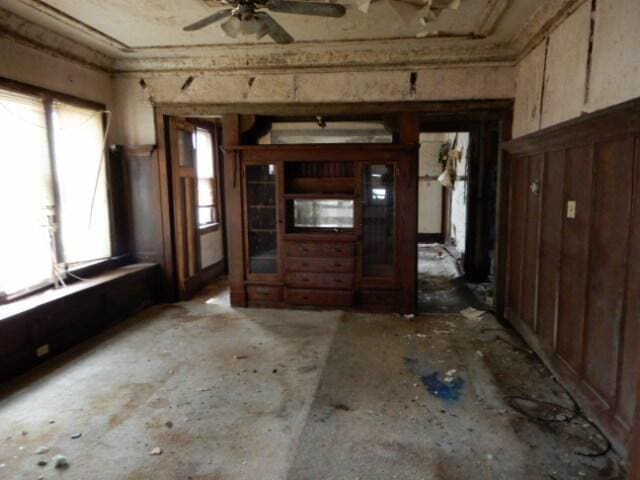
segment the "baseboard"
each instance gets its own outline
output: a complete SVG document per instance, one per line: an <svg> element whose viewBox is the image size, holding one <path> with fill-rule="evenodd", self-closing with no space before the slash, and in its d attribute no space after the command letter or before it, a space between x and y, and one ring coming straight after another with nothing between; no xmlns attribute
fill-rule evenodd
<svg viewBox="0 0 640 480"><path fill-rule="evenodd" d="M428 244L436 243L440 243L440 244L444 243L444 235L441 233L418 233L417 238L418 243L430 243Z"/></svg>
<svg viewBox="0 0 640 480"><path fill-rule="evenodd" d="M202 286L212 282L225 273L225 263L224 258L218 262L209 266L199 272L200 284Z"/></svg>

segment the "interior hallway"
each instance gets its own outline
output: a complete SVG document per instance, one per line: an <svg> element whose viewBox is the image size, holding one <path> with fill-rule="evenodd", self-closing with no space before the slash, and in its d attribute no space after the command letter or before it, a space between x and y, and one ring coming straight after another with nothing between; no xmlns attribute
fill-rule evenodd
<svg viewBox="0 0 640 480"><path fill-rule="evenodd" d="M505 401L505 395L529 395L568 406L572 405L538 360L519 348L521 344L487 315L481 320L467 320L458 316L431 316L408 319L395 316L352 313L230 308L225 284L219 282L188 303L152 307L120 326L50 362L4 388L0 403L1 477L11 479L63 478L68 479L319 479L522 479L619 478L618 460L612 453L592 459L575 454L596 451L603 446L595 430L579 417L570 422L534 423L512 410ZM71 466L62 472L54 471L51 457L64 453ZM554 417L568 412L539 408L533 413ZM42 455L34 454L41 446L50 449ZM162 449L161 455L150 455L154 448Z"/></svg>
<svg viewBox="0 0 640 480"><path fill-rule="evenodd" d="M464 281L457 265L457 260L442 244L419 244L418 249L418 312L425 314L447 314L458 313L465 308L472 307L480 309L487 309L488 305L483 305L473 294Z"/></svg>

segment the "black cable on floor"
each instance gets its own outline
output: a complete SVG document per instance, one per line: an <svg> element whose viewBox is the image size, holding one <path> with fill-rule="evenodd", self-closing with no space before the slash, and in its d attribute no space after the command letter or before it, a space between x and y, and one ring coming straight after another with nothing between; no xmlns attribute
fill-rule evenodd
<svg viewBox="0 0 640 480"><path fill-rule="evenodd" d="M605 447L599 451L586 453L580 452L574 452L575 455L590 458L595 458L603 456L609 453L612 449L612 444L596 425L586 416L572 396L565 389L565 392L573 404L573 407L568 407L552 402L544 401L532 398L525 395L511 395L505 397L506 403L514 410L531 420L542 423L569 423L579 418L586 422L603 438L606 443ZM546 418L533 415L513 403L518 400L523 401L553 408L555 410L571 412L566 418L557 418L561 415L557 415L553 418ZM557 380L554 378L555 382L562 387Z"/></svg>

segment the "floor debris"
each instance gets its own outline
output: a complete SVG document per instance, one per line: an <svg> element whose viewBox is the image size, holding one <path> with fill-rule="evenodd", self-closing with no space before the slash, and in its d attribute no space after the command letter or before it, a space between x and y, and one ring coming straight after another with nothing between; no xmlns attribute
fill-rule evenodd
<svg viewBox="0 0 640 480"><path fill-rule="evenodd" d="M487 312L470 307L460 310L460 314L466 318L472 320L478 320L482 318L482 316Z"/></svg>
<svg viewBox="0 0 640 480"><path fill-rule="evenodd" d="M65 469L69 467L69 462L66 456L60 454L55 456L52 459L53 464L56 469Z"/></svg>
<svg viewBox="0 0 640 480"><path fill-rule="evenodd" d="M418 309L419 313L444 314L458 314L461 309L471 306L479 308L483 306L478 300L461 277L457 265L456 259L440 244L420 244L418 250Z"/></svg>
<svg viewBox="0 0 640 480"><path fill-rule="evenodd" d="M150 451L150 455L155 456L157 456L162 455L163 451L160 447L156 447Z"/></svg>
<svg viewBox="0 0 640 480"><path fill-rule="evenodd" d="M229 295L227 290L209 288L194 299L169 306L154 306L75 350L36 369L27 383L23 378L7 387L0 403L1 478L35 480L40 474L50 480L175 479L351 480L543 480L577 480L622 480L624 476L614 451L595 457L583 457L576 453L600 454L607 443L583 417L569 421L570 411L526 405L527 412L558 420L550 423L535 422L511 408L506 399L509 395L523 395L550 403L572 406L539 358L523 354L501 341L494 341L494 332L521 346L520 337L501 326L490 314L481 321L470 321L458 314L421 316L411 320L384 314L257 309L234 309L220 301L208 304L209 298ZM68 471L53 471L52 455L65 452L72 463ZM249 361L237 362L232 355L251 351ZM45 444L52 452L39 457L31 454ZM260 373L235 375L246 364ZM163 456L150 456L150 451L162 444ZM73 431L83 432L82 440L68 440ZM458 400L448 394L458 386ZM35 465L41 459L49 463L43 468ZM54 413L57 425L46 424ZM209 393L198 393L198 387L206 387ZM484 328L501 329L483 333Z"/></svg>
<svg viewBox="0 0 640 480"><path fill-rule="evenodd" d="M82 433L78 432L74 433L73 433L70 438L73 439L78 439L82 437Z"/></svg>
<svg viewBox="0 0 640 480"><path fill-rule="evenodd" d="M40 455L48 452L49 450L49 448L45 446L42 446L35 450L34 453L36 455Z"/></svg>

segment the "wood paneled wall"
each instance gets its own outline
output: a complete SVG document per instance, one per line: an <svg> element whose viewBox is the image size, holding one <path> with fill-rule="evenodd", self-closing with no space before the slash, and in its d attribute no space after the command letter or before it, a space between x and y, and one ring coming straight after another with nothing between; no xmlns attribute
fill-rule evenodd
<svg viewBox="0 0 640 480"><path fill-rule="evenodd" d="M147 262L159 264L162 270L162 299L173 299L174 280L173 275L173 258L167 173L164 156L160 156L161 150L154 145L129 147L120 146L110 149L111 165L116 166L122 173L122 184L118 188L118 193L123 196L117 200L126 206L126 211L120 214L120 223L126 223L120 229L126 233L126 250L135 262Z"/></svg>
<svg viewBox="0 0 640 480"><path fill-rule="evenodd" d="M503 178L508 180L507 243L505 317L518 329L578 399L584 409L605 431L619 450L624 452L629 446L636 406L636 392L639 375L640 295L640 102L635 101L507 143ZM568 214L568 202L576 202L575 218Z"/></svg>

